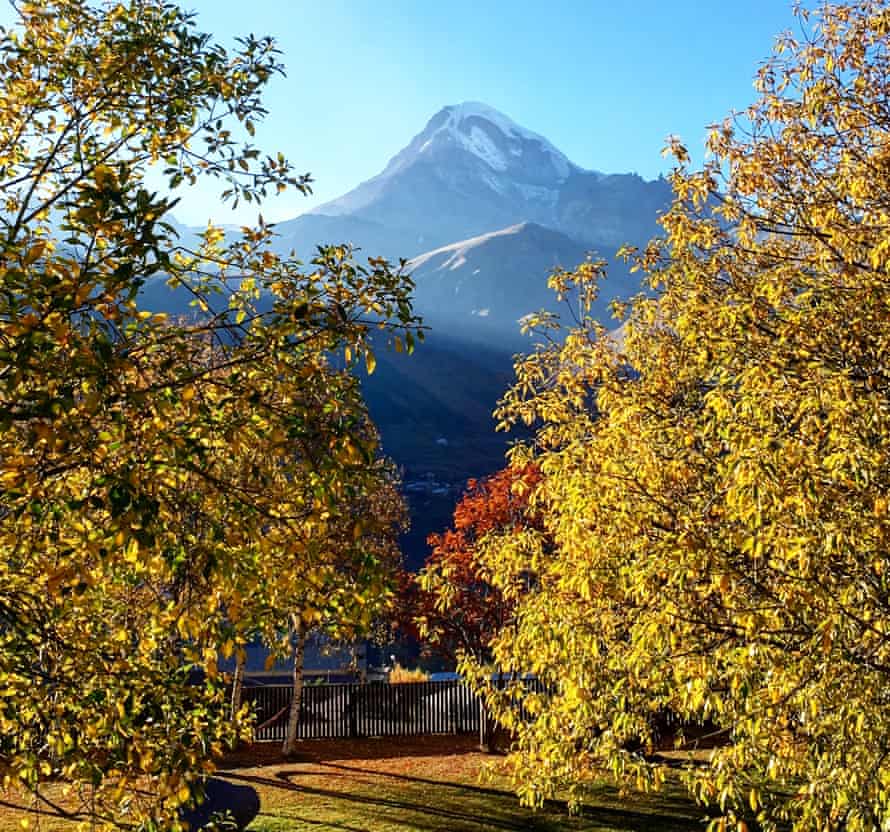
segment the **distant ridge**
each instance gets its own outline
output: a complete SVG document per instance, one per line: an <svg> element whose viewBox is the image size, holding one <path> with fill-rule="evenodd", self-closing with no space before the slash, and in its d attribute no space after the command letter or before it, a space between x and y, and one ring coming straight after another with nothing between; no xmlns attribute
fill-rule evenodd
<svg viewBox="0 0 890 832"><path fill-rule="evenodd" d="M545 309L559 314L567 311L547 286L547 276L557 267L573 269L595 251L562 233L531 222L524 222L434 249L414 258L407 264L415 279L417 305L431 326L510 351L531 349L533 341L520 333L520 319L530 313ZM639 286L623 262L613 262L602 296L592 312L610 323L609 303L613 297L634 294Z"/></svg>
<svg viewBox="0 0 890 832"><path fill-rule="evenodd" d="M474 248L481 246L499 237L515 236L532 227L542 228L530 222L523 222L512 226L440 247L411 259L408 265L412 271L421 268L432 259L439 255L446 254L450 255L441 268L453 270L465 264L467 253Z"/></svg>

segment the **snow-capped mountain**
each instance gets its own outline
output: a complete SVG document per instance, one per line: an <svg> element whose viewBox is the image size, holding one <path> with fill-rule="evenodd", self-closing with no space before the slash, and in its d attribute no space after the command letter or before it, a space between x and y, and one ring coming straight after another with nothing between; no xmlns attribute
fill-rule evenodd
<svg viewBox="0 0 890 832"><path fill-rule="evenodd" d="M406 471L406 478L434 475L438 480L460 484L464 478L492 472L503 464L504 435L495 433L490 413L513 379L511 352L532 350L532 342L520 334L518 318L545 307L560 313L568 312L546 286L548 273L556 266L574 268L592 250L611 261L595 312L608 324L608 302L638 293L639 282L613 254L624 243L642 245L658 233L657 214L671 203L671 189L665 180L645 181L634 174L608 174L581 168L544 137L486 105L472 102L445 107L374 177L309 214L278 225L282 247L294 248L306 259L318 243L353 242L367 255L412 258L409 265L416 284L415 307L433 331L411 358L380 352L377 373L361 380L372 415L381 432L384 448ZM425 535L442 527L454 497L431 500L414 495L411 504L413 542L405 546L411 564L423 557Z"/></svg>
<svg viewBox="0 0 890 832"><path fill-rule="evenodd" d="M420 156L435 154L440 148L454 145L474 155L496 172L511 174L517 181L528 180L540 184L565 181L572 169L579 169L544 137L518 125L508 117L493 108L478 102L467 102L446 107L432 118L423 132L389 163L382 176L392 175L400 169L408 166Z"/></svg>
<svg viewBox="0 0 890 832"><path fill-rule="evenodd" d="M556 300L545 284L552 267L574 268L590 252L610 260L609 276L601 290L598 314L608 322L608 302L635 294L640 287L613 255L622 244L643 245L658 232L657 215L670 204L671 189L665 180L645 181L635 174L608 174L579 167L542 135L524 127L486 104L470 102L445 107L433 116L422 131L391 159L382 172L340 197L294 219L277 224L277 247L308 262L319 244L351 243L363 250L361 255L409 259L417 286L415 309L432 325L452 337L485 342L508 351L529 346L520 336L518 319L547 306L555 312Z"/></svg>
<svg viewBox="0 0 890 832"><path fill-rule="evenodd" d="M642 242L656 232L655 218L670 196L665 181L646 182L634 174L607 175L575 165L545 137L519 125L505 115L483 103L469 102L442 108L410 143L393 157L382 172L341 197L316 208L312 214L365 220L399 232L405 238L403 256L409 256L460 240L528 221L558 230L579 241L616 248L626 242Z"/></svg>
<svg viewBox="0 0 890 832"><path fill-rule="evenodd" d="M337 215L361 213L374 206L391 187L397 187L401 176L418 165L441 168L442 184L449 186L467 185L466 174L472 175L474 186L482 185L502 196L516 190L518 196L537 201L552 202L559 188L573 171L581 171L545 138L516 124L509 117L486 105L474 101L442 108L407 146L391 159L384 171L347 194L318 208L314 213ZM464 171L446 170L458 160Z"/></svg>

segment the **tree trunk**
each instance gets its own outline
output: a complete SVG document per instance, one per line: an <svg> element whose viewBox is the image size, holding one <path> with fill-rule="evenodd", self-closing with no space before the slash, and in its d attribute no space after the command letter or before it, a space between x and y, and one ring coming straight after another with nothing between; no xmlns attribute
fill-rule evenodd
<svg viewBox="0 0 890 832"><path fill-rule="evenodd" d="M490 720L487 706L483 697L480 696L479 703L479 750L485 752L490 753Z"/></svg>
<svg viewBox="0 0 890 832"><path fill-rule="evenodd" d="M292 697L286 735L282 750L285 756L293 756L296 752L296 738L300 715L303 683L303 674L306 634L304 625L300 614L294 614L292 618L290 637L293 647Z"/></svg>
<svg viewBox="0 0 890 832"><path fill-rule="evenodd" d="M491 754L497 752L496 742L497 736L498 724L489 712L488 708L485 703L484 698L480 698L480 751ZM503 672L499 671L496 681L497 689L502 690L504 686L504 681Z"/></svg>
<svg viewBox="0 0 890 832"><path fill-rule="evenodd" d="M245 664L246 664L246 652L240 648L235 651L236 659L236 664L233 678L230 711L230 719L233 721L242 704L242 694Z"/></svg>

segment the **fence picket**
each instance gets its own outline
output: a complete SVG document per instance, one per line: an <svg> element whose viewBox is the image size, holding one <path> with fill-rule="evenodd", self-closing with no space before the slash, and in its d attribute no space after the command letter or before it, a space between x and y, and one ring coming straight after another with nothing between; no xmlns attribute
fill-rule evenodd
<svg viewBox="0 0 890 832"><path fill-rule="evenodd" d="M449 733L473 733L479 731L480 711L480 698L461 680L392 684L373 683L369 684L348 683L304 686L298 735L302 739L337 738L353 738L371 736L396 736ZM254 738L259 742L279 742L284 740L291 694L291 685L264 685L244 687L242 700L254 708L260 728ZM539 680L524 680L529 690L544 692L544 686ZM277 718L268 724L264 724L277 714ZM523 707L521 716L528 718Z"/></svg>

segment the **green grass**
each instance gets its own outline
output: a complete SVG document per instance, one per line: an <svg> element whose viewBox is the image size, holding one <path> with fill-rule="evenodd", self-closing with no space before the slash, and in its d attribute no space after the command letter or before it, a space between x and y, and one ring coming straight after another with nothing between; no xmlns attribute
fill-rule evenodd
<svg viewBox="0 0 890 832"><path fill-rule="evenodd" d="M481 782L479 773L484 764L499 760L477 752L472 738L436 737L411 740L385 739L354 741L305 742L296 761L281 760L277 747L257 746L228 761L220 776L258 789L262 811L249 828L253 832L480 832L484 830L529 830L533 832L702 832L704 813L675 788L664 794L622 796L606 785L591 791L590 803L579 816L569 816L563 803L553 800L537 813L521 807L502 776ZM0 805L0 832L17 829L23 813ZM73 832L75 824L43 816L39 828L45 832Z"/></svg>
<svg viewBox="0 0 890 832"><path fill-rule="evenodd" d="M662 830L701 830L694 807L680 807L660 801L630 801L619 803L607 796L580 816L568 817L563 806L552 803L537 813L522 809L513 795L497 789L486 790L450 783L414 783L351 785L347 790L330 783L322 784L306 780L295 785L288 801L266 801L262 815L249 828L258 832L301 832L305 830L354 830L358 832L406 832L410 830L431 830L453 832L475 830L537 830L541 832L567 830L655 832Z"/></svg>
<svg viewBox="0 0 890 832"><path fill-rule="evenodd" d="M677 791L659 795L620 797L615 790L604 786L591 792L591 804L578 816L569 817L565 804L554 800L537 813L521 807L502 777L480 783L479 772L483 764L493 759L477 752L470 743L450 738L451 749L439 739L429 741L429 749L416 742L409 747L394 746L393 741L369 741L344 760L339 750L330 755L309 752L301 763L278 762L260 767L239 768L227 773L235 782L252 784L260 792L262 811L250 828L254 832L473 832L483 830L531 830L535 832L666 832L700 832L703 828L702 811Z"/></svg>

